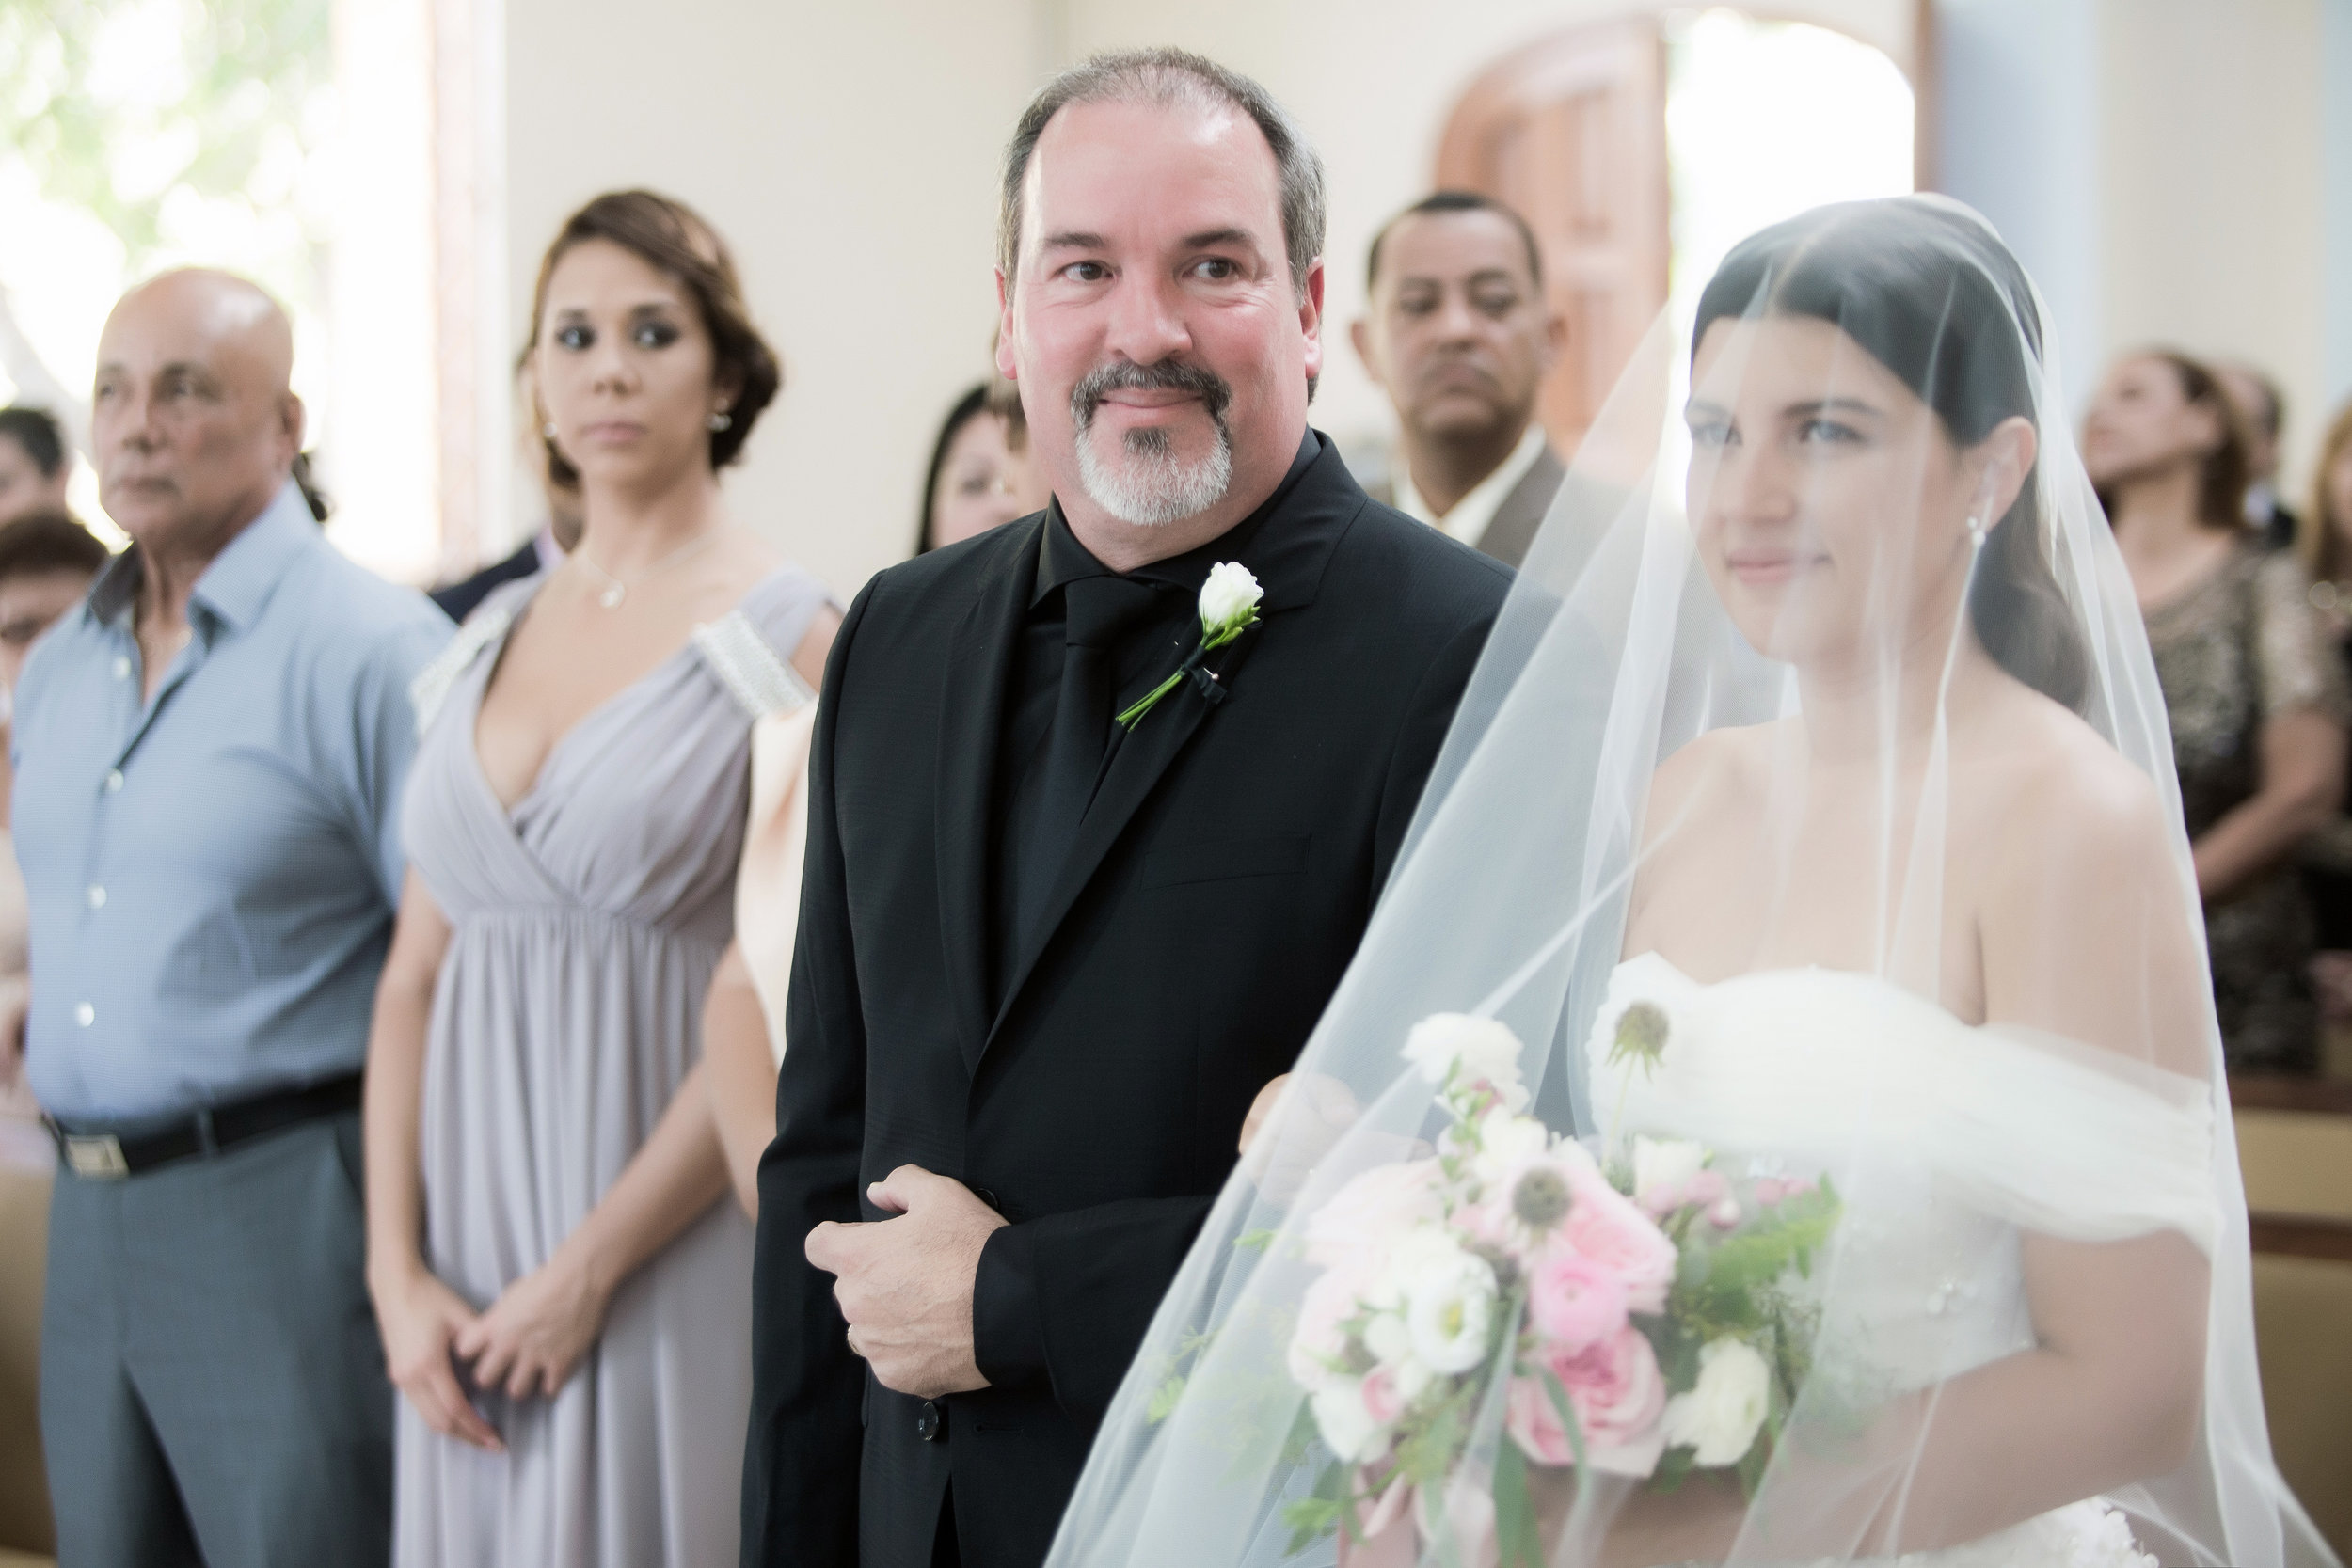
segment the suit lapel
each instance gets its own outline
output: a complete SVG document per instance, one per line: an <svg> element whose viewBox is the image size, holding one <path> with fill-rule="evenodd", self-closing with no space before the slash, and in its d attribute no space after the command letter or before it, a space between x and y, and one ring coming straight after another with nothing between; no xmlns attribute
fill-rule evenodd
<svg viewBox="0 0 2352 1568"><path fill-rule="evenodd" d="M1498 507L1479 544L1480 550L1516 569L1522 564L1534 535L1547 516L1566 470L1548 445Z"/></svg>
<svg viewBox="0 0 2352 1568"><path fill-rule="evenodd" d="M953 636L944 680L935 808L941 934L957 1021L959 1047L968 1068L976 1068L990 1022L987 1006L988 930L991 919L988 876L991 797L1009 673L1034 577L1033 565L1044 523L1041 516L1005 526L999 546L983 568L971 607Z"/></svg>

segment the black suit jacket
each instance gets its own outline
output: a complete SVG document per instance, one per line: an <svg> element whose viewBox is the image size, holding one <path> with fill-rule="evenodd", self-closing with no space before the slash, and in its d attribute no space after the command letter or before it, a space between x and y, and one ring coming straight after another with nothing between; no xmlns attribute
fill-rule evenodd
<svg viewBox="0 0 2352 1568"><path fill-rule="evenodd" d="M778 1097L778 1136L761 1163L753 1413L745 1461L744 1562L926 1568L949 1480L964 1564L1021 1568L1041 1560L1103 1413L1234 1159L1239 1126L1257 1089L1291 1066L1354 953L1511 576L1502 566L1367 499L1320 436L1320 451L1240 554L1263 586L1263 622L1229 650L1221 705L1182 687L1119 745L1001 1006L987 1006L993 775L1009 671L1035 577L1042 514L882 573L850 609L830 658L810 763L810 832ZM830 1276L804 1261L804 1235L819 1221L885 1218L863 1202L863 1186L908 1162L963 1180L1009 1218L983 1264L1016 1246L1033 1282L1044 1374L925 1404L880 1387L848 1351Z"/></svg>
<svg viewBox="0 0 2352 1568"><path fill-rule="evenodd" d="M494 589L506 582L532 576L541 568L535 535L506 558L482 569L465 579L431 591L428 596L453 621L462 623Z"/></svg>

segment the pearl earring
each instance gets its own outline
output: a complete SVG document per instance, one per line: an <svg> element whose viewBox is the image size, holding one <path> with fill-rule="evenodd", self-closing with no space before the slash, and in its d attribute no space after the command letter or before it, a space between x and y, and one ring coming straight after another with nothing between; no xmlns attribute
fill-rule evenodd
<svg viewBox="0 0 2352 1568"><path fill-rule="evenodd" d="M1967 520L1967 527L1972 547L1979 549L1985 545L1987 534L1979 517L1972 514Z"/></svg>
<svg viewBox="0 0 2352 1568"><path fill-rule="evenodd" d="M710 414L707 422L709 430L714 433L723 432L731 427L733 421L730 414L723 407Z"/></svg>
<svg viewBox="0 0 2352 1568"><path fill-rule="evenodd" d="M548 420L542 424L542 434L544 438L549 441L554 441L558 436L558 427L552 420Z"/></svg>

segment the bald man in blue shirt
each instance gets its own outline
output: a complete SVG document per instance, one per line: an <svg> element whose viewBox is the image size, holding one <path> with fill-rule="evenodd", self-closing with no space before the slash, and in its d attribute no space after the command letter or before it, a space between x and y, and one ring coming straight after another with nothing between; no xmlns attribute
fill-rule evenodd
<svg viewBox="0 0 2352 1568"><path fill-rule="evenodd" d="M391 1402L364 1282L358 1103L370 1010L402 873L396 806L415 739L407 687L451 629L421 595L377 580L326 544L290 477L304 414L290 388L292 332L278 305L245 279L194 269L163 275L125 295L105 325L94 388L93 431L103 505L134 542L33 654L16 694L13 819L32 911L27 1075L59 1138L42 1345L42 1427L62 1560L93 1563L384 1563L389 1555Z"/></svg>

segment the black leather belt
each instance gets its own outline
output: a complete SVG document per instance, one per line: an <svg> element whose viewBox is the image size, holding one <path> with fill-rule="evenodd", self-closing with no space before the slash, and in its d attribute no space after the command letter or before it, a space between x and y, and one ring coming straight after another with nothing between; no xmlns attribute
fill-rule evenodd
<svg viewBox="0 0 2352 1568"><path fill-rule="evenodd" d="M356 1073L294 1089L276 1091L223 1105L202 1108L177 1121L129 1134L95 1129L71 1132L51 1118L49 1126L66 1167L84 1179L117 1180L183 1159L209 1157L246 1141L303 1122L353 1110L362 1103L362 1075Z"/></svg>

